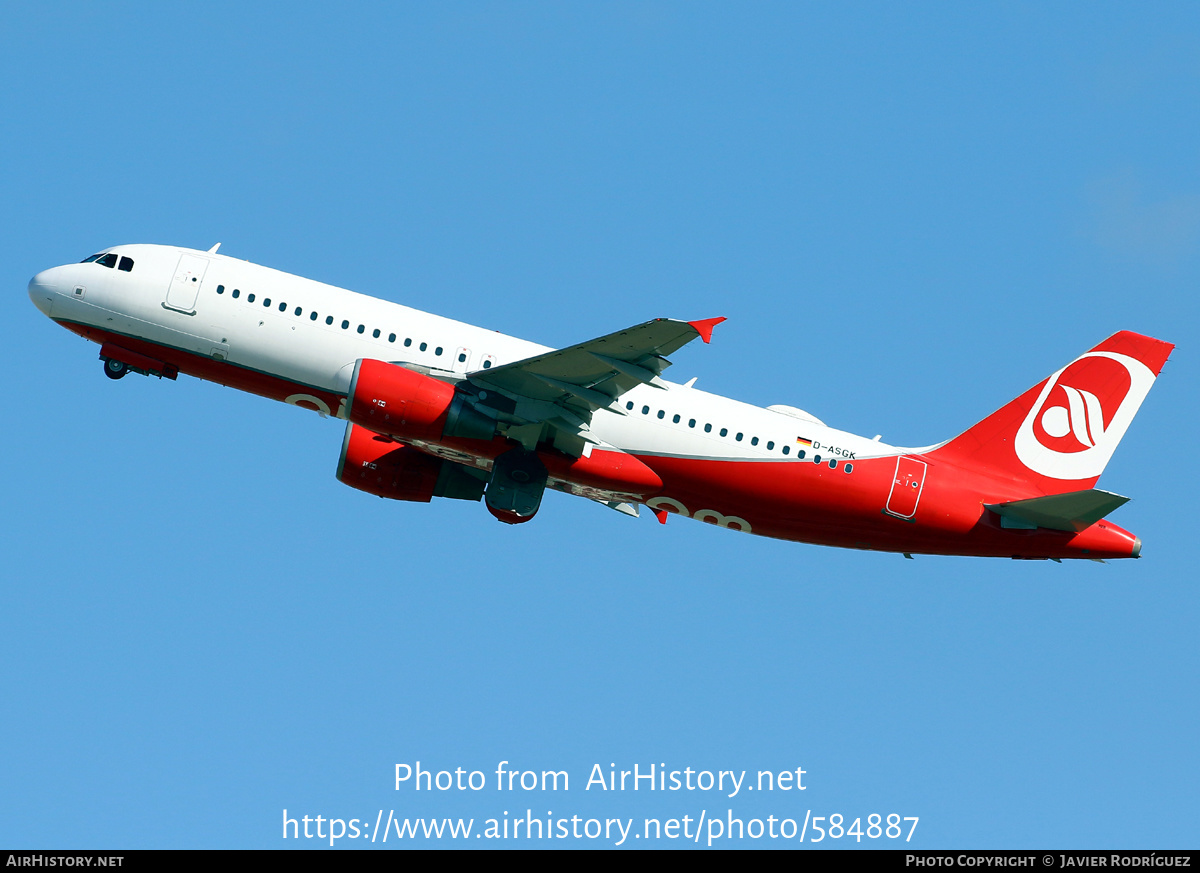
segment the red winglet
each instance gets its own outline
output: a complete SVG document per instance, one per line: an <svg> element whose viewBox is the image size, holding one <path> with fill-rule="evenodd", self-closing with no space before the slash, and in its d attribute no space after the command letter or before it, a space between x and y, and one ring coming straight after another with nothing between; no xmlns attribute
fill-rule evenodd
<svg viewBox="0 0 1200 873"><path fill-rule="evenodd" d="M710 342L713 329L716 325L726 320L725 316L705 320L693 321L688 322L698 333L705 344Z"/></svg>
<svg viewBox="0 0 1200 873"><path fill-rule="evenodd" d="M658 519L660 523L665 525L667 522L668 512L664 509L652 509L653 512Z"/></svg>

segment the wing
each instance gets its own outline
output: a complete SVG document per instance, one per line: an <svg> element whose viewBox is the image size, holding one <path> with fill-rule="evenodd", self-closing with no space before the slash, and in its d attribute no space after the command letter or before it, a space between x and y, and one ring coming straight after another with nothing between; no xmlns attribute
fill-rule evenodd
<svg viewBox="0 0 1200 873"><path fill-rule="evenodd" d="M618 396L642 383L664 388L658 377L671 363L664 357L698 337L708 343L714 325L726 319L718 318L697 322L657 319L589 341L487 370L478 370L469 375L469 381L481 388L492 388L515 397L554 404L568 405L583 413L609 407Z"/></svg>
<svg viewBox="0 0 1200 873"><path fill-rule="evenodd" d="M582 343L489 369L472 371L466 379L474 402L500 410L501 420L507 424L508 435L527 444L543 438L545 424L584 442L595 442L587 437L593 412L602 409L624 415L626 411L615 404L618 397L640 384L666 388L659 376L671 363L664 357L697 338L709 343L713 327L725 318L689 322L670 319L657 319ZM580 443L559 446L575 454L589 450ZM501 405L488 392L498 393L508 400Z"/></svg>

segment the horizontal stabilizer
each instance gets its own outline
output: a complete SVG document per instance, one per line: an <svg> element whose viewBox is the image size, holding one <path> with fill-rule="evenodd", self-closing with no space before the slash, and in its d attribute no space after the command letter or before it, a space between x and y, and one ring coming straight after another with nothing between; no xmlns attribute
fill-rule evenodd
<svg viewBox="0 0 1200 873"><path fill-rule="evenodd" d="M1089 489L1009 502L1000 504L987 504L986 508L995 512L1001 516L1003 528L1033 528L1040 527L1055 530L1079 532L1095 523L1128 501L1129 498L1101 490Z"/></svg>

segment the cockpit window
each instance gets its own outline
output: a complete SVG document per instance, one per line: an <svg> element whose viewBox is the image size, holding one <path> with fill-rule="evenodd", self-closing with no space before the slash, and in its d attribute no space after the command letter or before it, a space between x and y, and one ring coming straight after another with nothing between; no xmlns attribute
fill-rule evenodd
<svg viewBox="0 0 1200 873"><path fill-rule="evenodd" d="M90 256L79 263L96 263L109 268L117 267L121 270L127 272L131 272L134 265L134 260L126 256L119 256L115 253L102 253L104 252ZM119 268L118 265L118 256L119 258Z"/></svg>

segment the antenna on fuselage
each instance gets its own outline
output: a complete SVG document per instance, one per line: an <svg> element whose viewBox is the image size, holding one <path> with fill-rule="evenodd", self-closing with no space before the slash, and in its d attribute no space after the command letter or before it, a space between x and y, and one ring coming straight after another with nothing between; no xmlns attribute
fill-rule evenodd
<svg viewBox="0 0 1200 873"><path fill-rule="evenodd" d="M206 252L210 254L216 254L221 244L219 241Z"/></svg>

